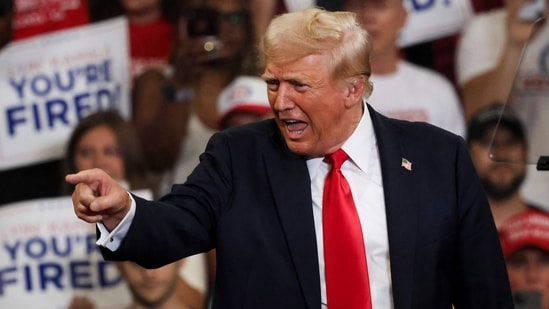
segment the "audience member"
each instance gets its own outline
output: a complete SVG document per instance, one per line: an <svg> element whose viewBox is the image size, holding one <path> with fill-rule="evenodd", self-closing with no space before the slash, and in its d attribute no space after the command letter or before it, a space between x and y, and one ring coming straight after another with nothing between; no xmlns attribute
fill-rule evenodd
<svg viewBox="0 0 549 309"><path fill-rule="evenodd" d="M174 308L189 309L204 309L204 299L203 295L183 280L180 279L179 270L182 266L185 260L180 260L159 268L153 269L146 269L130 261L122 262L114 262L118 270L126 282L131 293L132 297L132 303L126 308L133 309L170 309Z"/></svg>
<svg viewBox="0 0 549 309"><path fill-rule="evenodd" d="M223 129L267 119L273 117L272 110L268 100L265 82L261 78L254 76L239 76L228 85L221 93L218 99L218 106L220 115L219 120L219 129Z"/></svg>
<svg viewBox="0 0 549 309"><path fill-rule="evenodd" d="M461 91L466 119L469 119L477 110L494 102L507 102L513 81L523 48L528 39L532 29L533 21L524 21L519 18L519 11L523 5L528 4L531 0L504 0L504 7L481 13L472 18L463 30L457 46L456 57L456 73L457 83Z"/></svg>
<svg viewBox="0 0 549 309"><path fill-rule="evenodd" d="M379 114L363 99L371 93L368 34L358 24L353 13L309 9L277 16L270 24L260 46L266 64L262 78L267 82L268 96L275 118L232 128L214 134L196 167L185 183L175 185L170 193L159 201L148 201L130 194L99 168L66 176L67 181L77 185L73 197L75 214L84 221L97 224L99 235L98 243L106 259L122 260L129 259L147 267L157 267L191 254L216 248L218 256L216 283L213 308L417 308L428 309L455 308L510 309L513 305L500 244L489 207L463 139L456 135L428 124L391 119ZM335 197L344 194L332 186L332 180L345 187L346 203ZM337 213L344 204L354 220ZM353 236L342 230L355 226ZM338 158L338 166L324 161Z"/></svg>
<svg viewBox="0 0 549 309"><path fill-rule="evenodd" d="M148 162L158 176L159 192L168 193L173 182L183 182L199 162L198 158L207 141L218 128L218 120L217 99L220 93L237 75L258 75L253 45L253 29L247 0L210 0L204 1L192 0L182 6L177 24L177 40L173 54L173 72L154 70L146 71L136 79L133 92L133 121L138 128ZM205 269L211 281L215 273L215 256L213 251L204 255L203 261L208 264Z"/></svg>
<svg viewBox="0 0 549 309"><path fill-rule="evenodd" d="M493 102L509 102L510 94L517 69L520 64L522 52L533 28L533 21L524 21L519 18L519 12L522 7L531 2L527 0L505 0L505 7L476 15L463 31L458 47L456 61L457 77L464 104L465 115L469 120L476 111ZM535 164L528 164L527 169L527 176L521 190L524 197L549 210L549 192L546 188L549 184L549 173L537 171ZM531 138L536 138L533 132L538 130L530 127L533 122L523 121ZM541 142L537 139L531 141L531 146ZM516 112L522 112L518 107Z"/></svg>
<svg viewBox="0 0 549 309"><path fill-rule="evenodd" d="M126 0L118 0L124 8L125 15L128 17L129 27L130 52L131 60L131 76L135 77L146 69L154 67L154 68L165 69L168 65L174 43L174 38L175 16L172 12L177 11L177 6L173 0L150 0L146 1Z"/></svg>
<svg viewBox="0 0 549 309"><path fill-rule="evenodd" d="M113 110L105 110L95 112L81 119L73 130L68 140L64 160L64 174L92 168L101 168L112 177L123 184L126 188L134 190L139 189L154 189L143 154L142 147L135 130L131 123L123 118L119 113ZM65 188L64 194L69 194L74 188Z"/></svg>
<svg viewBox="0 0 549 309"><path fill-rule="evenodd" d="M129 190L148 189L152 187L138 137L136 131L129 121L125 120L115 111L98 111L82 119L74 129L68 141L65 159L65 170L70 173L93 168L100 168ZM144 269L130 262L120 262L116 265L121 274L127 281L129 289L133 296L133 302L129 308L202 308L205 300L204 295L190 285L182 278L178 280L182 262L180 261L152 270ZM76 297L73 301L71 309L75 309L87 302L86 298ZM180 303L184 306L173 306Z"/></svg>
<svg viewBox="0 0 549 309"><path fill-rule="evenodd" d="M433 69L442 74L451 81L454 86L456 85L455 71L456 61L455 63L456 49L461 32L457 32L437 39L419 42L415 44L403 47L402 52L405 58L410 62ZM473 14L477 14L481 12L498 8L503 6L503 0L469 0L462 3L461 7L465 9L469 4L472 8ZM418 5L423 9L425 5L432 9L439 10L439 2L430 2L410 1L407 3ZM423 10L419 10L417 15L423 15ZM447 31L441 26L441 31ZM464 26L468 20L465 20L463 23ZM449 23L451 27L455 24ZM465 11L460 14L468 13Z"/></svg>
<svg viewBox="0 0 549 309"><path fill-rule="evenodd" d="M486 107L473 116L469 123L467 131L467 141L473 162L480 178L487 196L497 228L510 218L530 208L540 208L526 201L520 193L520 189L526 175L527 139L525 131L521 122L517 115L510 109L498 103Z"/></svg>
<svg viewBox="0 0 549 309"><path fill-rule="evenodd" d="M504 223L500 229L500 238L503 251L506 261L508 275L511 289L515 296L516 308L530 308L549 309L549 215L545 212L539 210L531 209L514 216ZM539 296L533 299L529 299L527 295ZM525 306L525 302L531 302L531 306ZM537 301L541 305L535 307Z"/></svg>
<svg viewBox="0 0 549 309"><path fill-rule="evenodd" d="M173 74L169 75L156 70L147 71L136 80L133 96L133 120L139 131L150 166L158 173L163 174L164 192L168 192L172 182L183 182L198 162L198 157L209 137L218 129L218 119L217 100L219 93L238 75L257 75L253 44L253 29L246 0L208 0L206 1L192 1L182 9L177 28L178 40L174 51L173 64Z"/></svg>
<svg viewBox="0 0 549 309"><path fill-rule="evenodd" d="M154 68L162 70L167 69L173 48L175 36L174 30L179 5L177 0L117 0L113 1L104 1L94 4L93 9L94 20L101 20L122 15L127 16L128 22L129 48L131 61L130 66L131 76L135 77L147 69Z"/></svg>
<svg viewBox="0 0 549 309"><path fill-rule="evenodd" d="M343 5L344 9L356 13L360 23L369 33L373 46L371 57L372 82L376 89L368 101L374 108L386 116L413 121L424 121L435 125L459 135L464 136L465 132L465 124L459 98L452 84L445 77L434 71L413 64L401 58L397 41L398 35L406 23L407 13L402 0L346 0Z"/></svg>

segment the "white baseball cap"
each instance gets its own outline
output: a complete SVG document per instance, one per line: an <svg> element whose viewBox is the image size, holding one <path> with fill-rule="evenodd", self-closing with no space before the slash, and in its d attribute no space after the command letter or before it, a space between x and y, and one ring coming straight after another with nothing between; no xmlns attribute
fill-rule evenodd
<svg viewBox="0 0 549 309"><path fill-rule="evenodd" d="M239 76L233 80L230 84L225 87L218 97L217 104L220 116L219 119L219 124L222 124L226 117L233 112L245 112L260 115L266 114L272 111L268 100L266 84L261 78L254 76Z"/></svg>

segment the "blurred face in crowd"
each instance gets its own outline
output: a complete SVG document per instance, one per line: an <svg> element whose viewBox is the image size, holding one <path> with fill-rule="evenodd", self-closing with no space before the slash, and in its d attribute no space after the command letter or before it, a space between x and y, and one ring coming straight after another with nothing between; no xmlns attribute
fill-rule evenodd
<svg viewBox="0 0 549 309"><path fill-rule="evenodd" d="M519 249L508 257L506 262L511 289L513 293L527 291L539 291L542 295L542 309L549 309L549 252L536 247L525 247L520 249Z"/></svg>
<svg viewBox="0 0 549 309"><path fill-rule="evenodd" d="M249 48L249 43L253 38L253 34L250 28L250 17L248 13L248 9L247 2L243 0L207 0L191 7L197 9L205 8L214 9L200 14L202 17L195 20L190 20L186 18L180 18L178 25L180 51L186 56L194 57L196 62L208 62L213 60L226 59L233 59L239 56L243 53L245 48ZM202 33L203 28L213 30ZM200 31L192 31L192 29L200 29Z"/></svg>
<svg viewBox="0 0 549 309"><path fill-rule="evenodd" d="M504 126L499 127L491 146L491 140L497 125L493 125L491 128L487 129L481 139L470 141L470 151L475 167L484 186L486 192L489 197L496 200L507 198L518 190L524 179L526 171L524 163L526 158L526 146L523 141L519 138L511 131ZM512 163L497 163L499 162L514 162Z"/></svg>
<svg viewBox="0 0 549 309"><path fill-rule="evenodd" d="M248 34L247 25L249 22L249 17L247 14L247 6L245 1L237 0L230 1L226 0L211 0L205 2L218 10L219 22L219 33L218 35L223 44L223 49L222 53L228 55L234 55L240 53L242 50L243 46L247 46Z"/></svg>
<svg viewBox="0 0 549 309"><path fill-rule="evenodd" d="M179 278L179 270L181 266L181 262L175 262L156 269L147 269L127 260L126 262L115 262L117 268L121 275L126 281L135 302L147 308L157 308L167 302L171 298L177 299L176 289Z"/></svg>
<svg viewBox="0 0 549 309"><path fill-rule="evenodd" d="M125 170L122 158L119 149L118 142L114 133L111 128L105 125L101 125L94 128L83 134L80 140L77 144L75 154L75 163L77 170L83 170L93 168L100 168L102 169L115 179L120 180L125 179Z"/></svg>
<svg viewBox="0 0 549 309"><path fill-rule="evenodd" d="M373 46L372 57L385 53L394 53L397 48L397 40L399 32L404 26L406 22L407 14L403 4L403 0L346 0L344 3L344 9L353 12L357 14L357 18L360 23L368 32Z"/></svg>
<svg viewBox="0 0 549 309"><path fill-rule="evenodd" d="M343 81L338 81L333 78L326 63L330 63L330 56L328 52L323 54L313 54L286 64L278 64L270 63L267 59L266 68L263 77L267 84L269 101L273 109L276 121L291 151L298 154L310 157L319 157L336 151L352 133L360 120L362 113L362 94L364 90L364 79L356 78L353 86Z"/></svg>

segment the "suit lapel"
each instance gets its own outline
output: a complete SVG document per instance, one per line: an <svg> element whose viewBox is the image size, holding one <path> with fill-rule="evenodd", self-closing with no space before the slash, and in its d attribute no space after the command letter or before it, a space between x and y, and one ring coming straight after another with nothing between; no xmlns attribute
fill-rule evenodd
<svg viewBox="0 0 549 309"><path fill-rule="evenodd" d="M279 133L277 132L272 139L275 146L275 152L266 154L265 162L268 178L272 181L271 185L275 202L286 237L289 248L302 289L303 294L309 308L320 308L320 284L318 258L312 206L310 179L305 159L290 152Z"/></svg>
<svg viewBox="0 0 549 309"><path fill-rule="evenodd" d="M376 112L368 105L377 141L381 164L388 230L393 299L395 308L408 308L407 305L412 303L414 258L416 241L417 219L417 203L414 199L414 187L418 180L414 175L414 170L408 170L401 165L403 157L414 163L414 159L406 153L405 141L398 130L393 126L391 121Z"/></svg>

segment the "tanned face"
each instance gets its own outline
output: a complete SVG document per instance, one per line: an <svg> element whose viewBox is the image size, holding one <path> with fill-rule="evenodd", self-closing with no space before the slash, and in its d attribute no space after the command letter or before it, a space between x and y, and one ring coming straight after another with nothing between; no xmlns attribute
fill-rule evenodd
<svg viewBox="0 0 549 309"><path fill-rule="evenodd" d="M362 98L363 84L352 86L336 81L330 73L327 65L330 59L328 54L313 54L290 63L282 64L267 63L263 78L267 84L269 101L273 109L277 123L291 151L295 153L309 157L319 157L331 153L340 148L343 143L352 133L358 124L363 112Z"/></svg>

